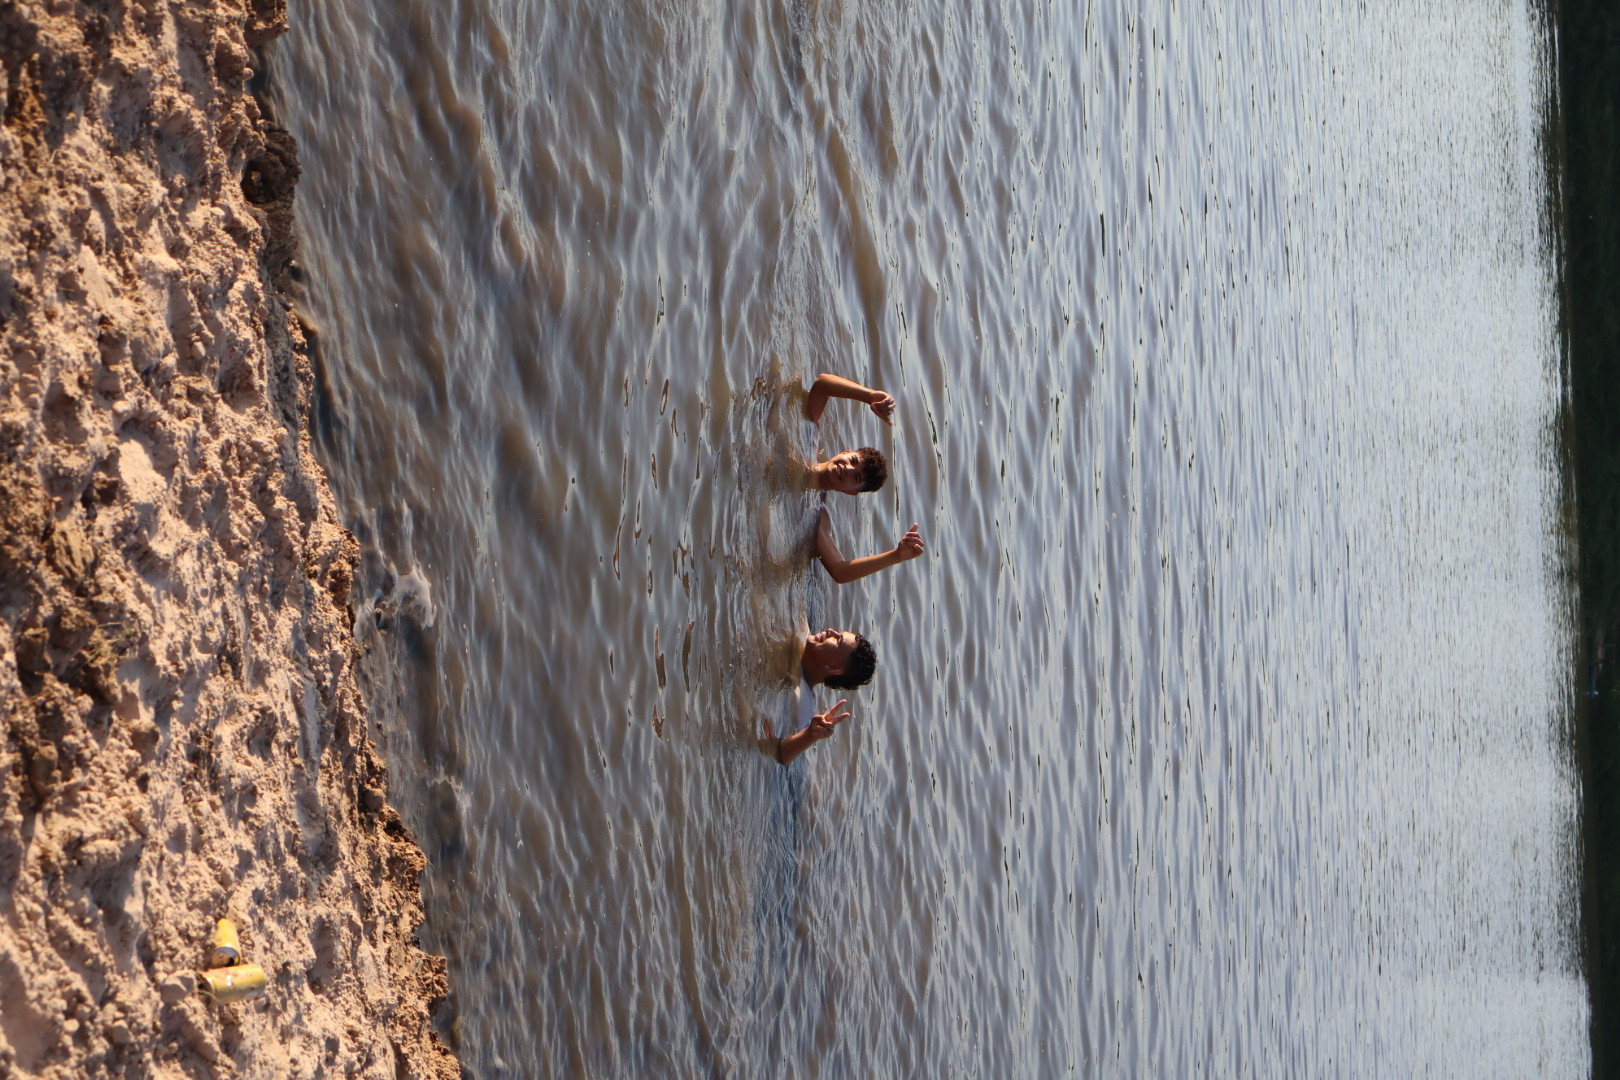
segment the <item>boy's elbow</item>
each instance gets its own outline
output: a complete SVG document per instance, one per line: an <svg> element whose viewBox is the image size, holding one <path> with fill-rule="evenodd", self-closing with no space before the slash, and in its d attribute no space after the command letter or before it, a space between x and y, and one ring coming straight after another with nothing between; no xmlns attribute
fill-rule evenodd
<svg viewBox="0 0 1620 1080"><path fill-rule="evenodd" d="M818 553L817 558L830 578L837 584L845 584L850 580L846 565L840 562Z"/></svg>

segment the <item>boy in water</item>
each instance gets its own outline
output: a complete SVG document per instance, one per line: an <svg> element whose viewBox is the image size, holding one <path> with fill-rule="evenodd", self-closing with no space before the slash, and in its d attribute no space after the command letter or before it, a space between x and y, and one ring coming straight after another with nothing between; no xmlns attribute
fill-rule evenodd
<svg viewBox="0 0 1620 1080"><path fill-rule="evenodd" d="M835 727L850 717L845 697L821 713L814 712L814 688L819 685L850 691L869 682L875 672L876 654L870 643L858 633L828 629L815 634L804 633L800 646L801 683L796 692L801 729L776 741L775 755L781 764L788 765L815 743L830 737ZM829 515L824 505L818 512L815 553L836 583L846 583L923 554L924 547L918 526L914 524L892 551L846 560L833 540ZM881 452L870 447L842 452L811 468L813 484L818 491L840 491L852 495L880 489L887 478L887 462ZM828 373L821 373L811 385L804 405L805 418L817 427L829 399L844 398L866 403L883 422L891 424L896 401L889 394Z"/></svg>
<svg viewBox="0 0 1620 1080"><path fill-rule="evenodd" d="M873 447L864 447L857 450L844 450L827 461L811 466L813 487L821 491L839 491L852 495L880 490L888 477L888 463L884 455ZM895 402L890 395L832 374L821 373L814 381L809 389L804 408L806 419L818 426L827 402L832 398L845 398L866 403L878 417L891 425Z"/></svg>
<svg viewBox="0 0 1620 1080"><path fill-rule="evenodd" d="M914 524L892 550L874 555L846 560L834 542L828 513L824 505L819 512L815 543L816 555L835 582L845 584L923 554L924 546L918 525ZM811 468L815 489L823 491L840 491L851 495L880 489L889 475L887 460L881 452L870 446L856 450L846 450ZM813 382L808 392L804 409L806 418L818 426L827 402L833 398L844 398L866 403L881 420L892 425L895 402L891 395L829 373L821 373Z"/></svg>
<svg viewBox="0 0 1620 1080"><path fill-rule="evenodd" d="M801 684L797 692L800 719L808 718L799 731L780 739L776 747L776 756L781 764L788 765L814 743L829 737L834 727L850 716L849 712L843 710L847 697L821 713L811 714L814 707L814 687L822 684L835 689L852 690L867 683L875 673L876 655L871 643L856 632L828 629L805 637L800 648Z"/></svg>

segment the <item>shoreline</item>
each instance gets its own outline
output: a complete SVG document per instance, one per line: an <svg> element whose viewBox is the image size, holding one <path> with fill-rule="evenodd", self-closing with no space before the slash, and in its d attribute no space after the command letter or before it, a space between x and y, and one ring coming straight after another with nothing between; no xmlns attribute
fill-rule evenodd
<svg viewBox="0 0 1620 1080"><path fill-rule="evenodd" d="M5 703L0 803L0 1074L20 1076L460 1077L460 1066L431 1023L448 992L444 960L418 948L424 856L386 797L388 771L367 735L366 706L356 682L352 590L359 547L341 523L310 437L314 384L309 342L289 299L297 147L253 99L255 49L287 30L284 0L222 0L199 8L111 0L12 7L0 16L0 567L0 695ZM266 997L221 1007L196 994L191 974L205 965L215 918L239 923L245 959L268 973Z"/></svg>

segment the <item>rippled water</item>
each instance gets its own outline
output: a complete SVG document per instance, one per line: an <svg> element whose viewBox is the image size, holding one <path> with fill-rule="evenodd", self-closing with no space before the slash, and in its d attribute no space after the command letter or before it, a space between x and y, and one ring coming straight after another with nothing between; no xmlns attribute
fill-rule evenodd
<svg viewBox="0 0 1620 1080"><path fill-rule="evenodd" d="M322 329L321 441L349 522L368 549L361 631L398 799L429 852L427 945L451 957L450 1033L473 1076L1569 1076L1588 1072L1586 991L1575 950L1575 782L1567 739L1572 620L1553 425L1563 401L1542 147L1552 49L1540 10L1496 3L962 4L302 1L270 61L281 117L301 141L306 313ZM829 502L846 553L875 552L920 521L926 557L842 588L807 560L814 498L794 488L792 457L807 452L795 394L823 369L892 391L898 425L834 402L821 448L876 443L895 463L888 489ZM881 655L877 680L851 697L855 718L785 771L759 753L760 725L791 722L776 646L801 620L864 630Z"/></svg>

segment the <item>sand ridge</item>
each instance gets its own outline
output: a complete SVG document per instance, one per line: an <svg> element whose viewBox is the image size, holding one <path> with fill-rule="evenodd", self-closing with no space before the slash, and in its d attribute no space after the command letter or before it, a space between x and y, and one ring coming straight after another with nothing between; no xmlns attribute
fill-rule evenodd
<svg viewBox="0 0 1620 1080"><path fill-rule="evenodd" d="M313 380L306 337L283 292L295 246L291 213L298 166L292 139L262 117L249 90L256 47L287 29L282 0L53 0L0 6L0 704L0 1076L452 1077L461 1070L430 1024L447 991L443 961L417 948L423 856L385 797L387 781L355 682L352 590L358 546L339 523L308 433ZM212 920L225 914L240 922L246 958L269 972L267 997L222 1008L196 995L186 974L207 959Z"/></svg>

